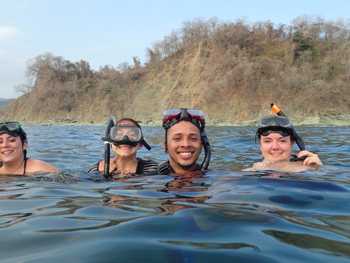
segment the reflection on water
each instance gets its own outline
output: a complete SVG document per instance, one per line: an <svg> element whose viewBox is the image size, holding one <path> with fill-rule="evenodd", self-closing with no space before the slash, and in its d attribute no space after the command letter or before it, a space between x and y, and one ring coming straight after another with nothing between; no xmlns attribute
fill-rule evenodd
<svg viewBox="0 0 350 263"><path fill-rule="evenodd" d="M280 231L271 230L267 230L263 232L279 240L288 244L296 246L303 249L316 250L322 250L331 254L342 256L342 255L350 257L350 244L347 242L342 242L320 237L307 234L292 233Z"/></svg>
<svg viewBox="0 0 350 263"><path fill-rule="evenodd" d="M350 147L348 142L350 128L304 127L299 128L310 150L318 152L326 166L319 171L296 174L287 174L271 172L259 173L239 172L243 168L258 160L257 146L254 142L254 129L247 127L230 128L226 127L208 129L213 149L212 169L206 176L184 179L168 176L133 177L126 180L106 182L98 174L86 174L87 170L103 156L103 146L100 140L103 133L103 126L27 126L31 153L33 157L52 162L63 170L62 174L53 176L19 177L0 176L0 262L125 262L346 262L350 261L350 173ZM161 145L162 131L158 128L145 128L145 135L153 146L152 152L141 151L142 157L152 157L158 161L166 159Z"/></svg>

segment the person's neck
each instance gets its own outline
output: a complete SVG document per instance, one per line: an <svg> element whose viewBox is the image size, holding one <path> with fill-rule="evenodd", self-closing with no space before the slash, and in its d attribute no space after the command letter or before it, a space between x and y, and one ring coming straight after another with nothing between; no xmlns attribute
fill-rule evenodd
<svg viewBox="0 0 350 263"><path fill-rule="evenodd" d="M127 173L136 172L138 161L136 157L137 156L125 157L121 156L117 156L114 160L114 163L116 167L118 172L123 173Z"/></svg>
<svg viewBox="0 0 350 263"><path fill-rule="evenodd" d="M196 163L195 163L188 168L184 168L175 162L170 158L169 161L170 168L172 169L176 176L185 177L194 177L198 176L202 174L201 171Z"/></svg>

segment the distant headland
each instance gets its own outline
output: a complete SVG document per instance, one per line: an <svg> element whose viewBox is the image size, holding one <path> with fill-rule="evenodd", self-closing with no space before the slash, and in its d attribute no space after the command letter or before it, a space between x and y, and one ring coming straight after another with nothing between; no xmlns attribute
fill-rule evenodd
<svg viewBox="0 0 350 263"><path fill-rule="evenodd" d="M147 49L147 61L143 63L135 56L132 65L124 63L117 67L105 66L93 71L87 61L72 62L49 53L39 55L29 63L27 74L31 82L22 86L23 95L0 108L0 119L8 119L29 122L65 122L102 123L111 115L132 117L146 124L160 124L161 114L164 109L178 107L201 108L208 116L208 124L221 125L232 125L250 124L269 112L270 102L276 102L296 123L307 124L350 124L350 27L342 22L332 22L317 18L312 19L299 17L290 25L275 25L270 22L264 22L249 24L243 21L219 22L215 19L199 20L184 23L183 27Z"/></svg>

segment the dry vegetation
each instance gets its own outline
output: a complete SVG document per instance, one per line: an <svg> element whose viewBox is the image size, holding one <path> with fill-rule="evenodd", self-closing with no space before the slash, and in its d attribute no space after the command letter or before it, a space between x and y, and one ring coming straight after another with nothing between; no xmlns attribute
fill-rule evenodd
<svg viewBox="0 0 350 263"><path fill-rule="evenodd" d="M163 110L170 107L197 107L207 112L210 123L249 123L266 113L270 102L276 102L295 120L302 122L349 122L350 110L350 26L343 21L331 22L318 18L300 17L290 25L275 25L269 22L250 24L240 21L229 23L220 23L214 19L186 22L181 29L173 32L147 50L147 61L143 66L135 56L133 65L123 64L116 68L107 65L97 71L90 70L88 62L84 61L74 63L50 54L43 54L33 59L28 66L28 77L31 81L29 85L18 87L26 93L9 105L3 113L3 118L30 121L58 121L103 122L111 114L133 117L144 122L159 122Z"/></svg>

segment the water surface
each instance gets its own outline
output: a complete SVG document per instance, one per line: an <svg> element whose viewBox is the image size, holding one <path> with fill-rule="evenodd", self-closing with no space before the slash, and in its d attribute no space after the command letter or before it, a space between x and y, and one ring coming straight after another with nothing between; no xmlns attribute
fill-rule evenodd
<svg viewBox="0 0 350 263"><path fill-rule="evenodd" d="M308 149L317 152L326 165L319 171L295 174L269 173L248 173L239 171L259 159L258 146L254 141L254 127L209 127L208 132L213 149L213 158L210 172L204 177L189 181L179 181L170 176L156 176L132 178L124 181L106 182L95 174L87 174L87 170L103 156L103 145L101 139L105 129L101 126L77 126L34 125L24 127L28 133L31 156L51 162L63 171L63 175L55 176L17 177L0 176L0 262L203 262L350 262L350 160L350 127L299 127L300 134L304 137ZM145 137L153 147L151 152L142 149L140 155L146 158L153 158L159 161L167 159L163 148L163 134L161 128L144 128Z"/></svg>

